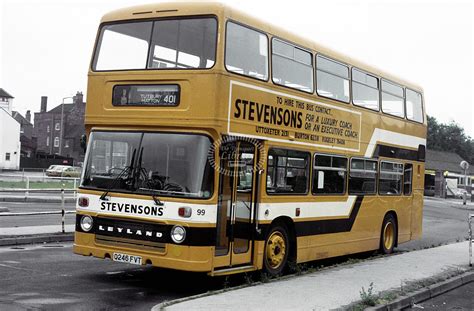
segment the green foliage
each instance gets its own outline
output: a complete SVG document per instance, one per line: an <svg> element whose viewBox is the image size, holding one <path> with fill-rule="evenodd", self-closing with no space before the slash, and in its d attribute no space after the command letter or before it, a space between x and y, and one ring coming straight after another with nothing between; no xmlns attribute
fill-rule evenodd
<svg viewBox="0 0 474 311"><path fill-rule="evenodd" d="M448 151L457 153L460 156L465 160L472 164L474 163L474 140L465 133L463 128L453 121L448 124L438 122L436 118L428 116L427 121L428 125L427 142L427 148L431 150Z"/></svg>
<svg viewBox="0 0 474 311"><path fill-rule="evenodd" d="M373 306L377 305L379 298L379 296L375 294L374 293L373 282L371 282L368 287L367 292L363 286L360 292L361 303L366 306Z"/></svg>

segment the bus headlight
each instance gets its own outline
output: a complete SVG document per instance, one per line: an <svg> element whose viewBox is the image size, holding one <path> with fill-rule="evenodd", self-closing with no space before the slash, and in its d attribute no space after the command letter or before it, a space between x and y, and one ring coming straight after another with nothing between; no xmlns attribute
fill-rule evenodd
<svg viewBox="0 0 474 311"><path fill-rule="evenodd" d="M93 221L92 217L91 217L87 215L83 215L80 222L81 229L86 232L88 232L92 229L93 225Z"/></svg>
<svg viewBox="0 0 474 311"><path fill-rule="evenodd" d="M186 232L185 228L179 225L175 225L171 230L171 238L175 243L179 243L178 244L183 242L186 236Z"/></svg>

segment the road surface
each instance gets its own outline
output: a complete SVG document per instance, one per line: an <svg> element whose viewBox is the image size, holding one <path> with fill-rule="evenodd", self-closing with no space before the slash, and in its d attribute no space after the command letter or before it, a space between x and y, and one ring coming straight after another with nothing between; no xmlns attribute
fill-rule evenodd
<svg viewBox="0 0 474 311"><path fill-rule="evenodd" d="M1 278L0 295L0 310L23 310L32 309L61 310L69 309L78 310L100 309L107 310L115 309L122 310L148 310L154 305L161 302L247 282L244 275L239 275L228 278L211 278L204 274L189 273L160 269L146 266L142 267L132 266L94 258L80 256L72 254L72 243L19 247L0 247L0 274ZM464 238L467 233L467 211L449 206L442 202L434 200L427 200L425 205L424 222L424 235L422 240L404 244L400 248L401 252L455 241ZM12 211L30 209L34 210L58 208L57 205L42 206L28 203L24 206L12 204L8 206ZM58 220L35 218L38 225L47 224ZM16 220L18 225L30 220ZM0 225L5 225L4 220L0 220ZM73 209L73 205L68 205L68 209ZM9 220L8 225L13 225L12 220ZM254 279L258 279L258 275L253 275ZM340 262L339 258L332 262Z"/></svg>
<svg viewBox="0 0 474 311"><path fill-rule="evenodd" d="M0 228L22 227L27 226L57 225L61 225L61 215L52 215L30 216L1 216L0 212ZM49 211L61 211L61 203L46 203L24 202L0 202L0 207L7 207L10 213ZM65 224L75 224L75 214L67 214L65 217ZM71 211L75 210L75 203L65 203L65 211Z"/></svg>

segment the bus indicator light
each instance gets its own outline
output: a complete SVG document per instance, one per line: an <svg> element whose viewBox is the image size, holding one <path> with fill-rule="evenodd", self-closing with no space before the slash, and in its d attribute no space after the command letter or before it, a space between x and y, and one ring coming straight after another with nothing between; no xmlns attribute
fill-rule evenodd
<svg viewBox="0 0 474 311"><path fill-rule="evenodd" d="M81 207L88 207L89 205L89 199L86 197L79 197L78 200L78 205Z"/></svg>
<svg viewBox="0 0 474 311"><path fill-rule="evenodd" d="M180 207L178 210L178 214L180 217L189 218L191 217L192 213L192 209L189 207Z"/></svg>

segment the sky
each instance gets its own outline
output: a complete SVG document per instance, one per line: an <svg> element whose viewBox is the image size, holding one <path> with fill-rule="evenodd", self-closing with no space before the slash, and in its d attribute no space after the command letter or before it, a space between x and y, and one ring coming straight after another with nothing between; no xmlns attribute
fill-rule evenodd
<svg viewBox="0 0 474 311"><path fill-rule="evenodd" d="M221 0L245 12L385 71L423 87L427 113L445 123L454 121L463 126L467 134L474 138L474 42L474 2L469 0L335 0L291 1ZM78 90L87 93L87 73L94 42L101 16L114 9L158 1L132 0L0 0L0 86L14 96L13 108L23 114L28 110L39 112L41 96L48 96L48 110L59 105L65 97L73 96Z"/></svg>

